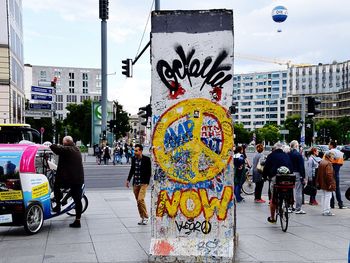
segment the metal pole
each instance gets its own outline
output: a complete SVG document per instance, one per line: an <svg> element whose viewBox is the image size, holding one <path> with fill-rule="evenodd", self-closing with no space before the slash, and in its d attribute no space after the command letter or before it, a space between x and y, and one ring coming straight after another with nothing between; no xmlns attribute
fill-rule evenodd
<svg viewBox="0 0 350 263"><path fill-rule="evenodd" d="M160 0L155 0L155 9L156 11L160 10Z"/></svg>
<svg viewBox="0 0 350 263"><path fill-rule="evenodd" d="M102 83L101 81L102 87L101 105L102 111L102 119L101 130L101 134L106 134L107 124L107 21L102 19L101 24L101 67Z"/></svg>
<svg viewBox="0 0 350 263"><path fill-rule="evenodd" d="M305 97L303 94L301 97L301 119L302 125L301 130L300 143L301 147L305 148L304 147L305 143Z"/></svg>

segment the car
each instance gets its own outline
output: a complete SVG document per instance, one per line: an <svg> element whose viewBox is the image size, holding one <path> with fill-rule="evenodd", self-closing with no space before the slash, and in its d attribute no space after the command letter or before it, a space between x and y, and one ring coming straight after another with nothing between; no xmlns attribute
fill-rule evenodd
<svg viewBox="0 0 350 263"><path fill-rule="evenodd" d="M343 146L341 150L344 154L343 158L345 159L343 160L346 160L350 158L350 145L347 145Z"/></svg>

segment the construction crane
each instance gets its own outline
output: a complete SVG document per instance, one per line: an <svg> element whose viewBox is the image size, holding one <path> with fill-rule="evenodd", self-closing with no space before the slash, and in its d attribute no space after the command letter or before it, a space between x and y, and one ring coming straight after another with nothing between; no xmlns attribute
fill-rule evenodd
<svg viewBox="0 0 350 263"><path fill-rule="evenodd" d="M286 65L288 69L292 67L305 67L312 66L312 64L306 64L304 63L300 64L292 63L291 60L284 61L284 60L270 58L252 55L244 54L240 53L236 53L234 54L235 58L249 60L262 61L260 62L272 63L280 65Z"/></svg>

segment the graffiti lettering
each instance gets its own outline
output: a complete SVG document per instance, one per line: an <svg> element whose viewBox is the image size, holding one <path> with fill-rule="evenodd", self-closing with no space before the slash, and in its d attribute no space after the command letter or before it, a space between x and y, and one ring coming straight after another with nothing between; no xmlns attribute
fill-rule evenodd
<svg viewBox="0 0 350 263"><path fill-rule="evenodd" d="M231 71L231 64L221 64L229 54L224 50L220 52L213 64L212 63L213 59L210 57L206 57L202 65L199 59L193 59L195 52L194 48L189 51L186 55L182 46L177 46L175 50L180 59L173 59L172 66L164 60L159 60L157 63L156 69L161 80L170 91L171 94L177 93L180 86L178 79L184 79L187 77L192 88L191 76L196 78L201 77L204 79L200 89L201 91L206 83L214 87L221 87L232 78L232 74L225 74L225 71ZM210 64L212 68L209 68Z"/></svg>
<svg viewBox="0 0 350 263"><path fill-rule="evenodd" d="M168 195L167 191L165 190L160 191L158 198L158 202L156 212L156 216L161 217L166 213L172 218L176 216L179 209L181 210L181 213L189 219L193 219L199 216L203 211L204 217L207 221L213 217L215 210L216 212L218 220L225 220L227 215L228 208L233 196L232 190L232 186L225 186L222 193L221 200L215 197L208 198L207 189L200 189L196 190L190 189L182 191L180 190L175 190L171 198Z"/></svg>
<svg viewBox="0 0 350 263"><path fill-rule="evenodd" d="M219 244L219 240L217 239L213 239L215 240L203 241L199 242L197 246L198 250L203 251L205 255L209 255L210 254L212 255L217 253L217 249Z"/></svg>
<svg viewBox="0 0 350 263"><path fill-rule="evenodd" d="M191 120L187 120L184 122L179 124L177 130L177 134L172 127L169 127L166 132L164 136L164 144L165 148L175 148L193 139L193 134L194 122Z"/></svg>
<svg viewBox="0 0 350 263"><path fill-rule="evenodd" d="M181 221L179 222L175 221L178 231L181 232L182 230L186 230L185 234L189 235L197 231L197 232L201 232L204 234L209 234L211 230L211 224L210 222L205 220L206 221L201 222L199 221L193 222L195 221L187 221L185 222Z"/></svg>

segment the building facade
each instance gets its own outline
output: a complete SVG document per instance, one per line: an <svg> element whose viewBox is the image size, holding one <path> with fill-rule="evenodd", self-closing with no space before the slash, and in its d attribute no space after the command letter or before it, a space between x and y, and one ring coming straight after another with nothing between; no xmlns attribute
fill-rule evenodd
<svg viewBox="0 0 350 263"><path fill-rule="evenodd" d="M31 86L41 86L42 83L50 83L56 78L56 84L55 93L53 101L55 111L58 119L63 120L67 115L66 107L70 104L79 104L88 99L95 101L101 101L101 70L94 68L78 68L68 67L46 66L40 66L25 64L25 81L26 79L25 88L25 92L27 100L32 103L37 103L41 101L32 100L32 95Z"/></svg>
<svg viewBox="0 0 350 263"><path fill-rule="evenodd" d="M283 124L286 116L287 89L288 81L288 76L287 71L274 71L272 72L262 72L246 74L238 74L234 75L233 94L233 100L236 104L237 112L234 116L234 121L237 122L242 123L246 129L252 130L263 127L266 123L273 123L279 125Z"/></svg>
<svg viewBox="0 0 350 263"><path fill-rule="evenodd" d="M24 83L23 48L23 36L22 13L22 0L14 0L8 1L4 0L0 0L0 123L24 123L24 108L25 104Z"/></svg>
<svg viewBox="0 0 350 263"><path fill-rule="evenodd" d="M322 118L334 119L350 115L350 74L349 70L350 66L350 61L343 62L334 62L330 64L322 64L300 67L291 67L289 70L288 100L287 115L295 114L301 114L301 98L311 96L315 97L321 101L320 110L321 108L321 113L315 116L316 119L324 119Z"/></svg>

